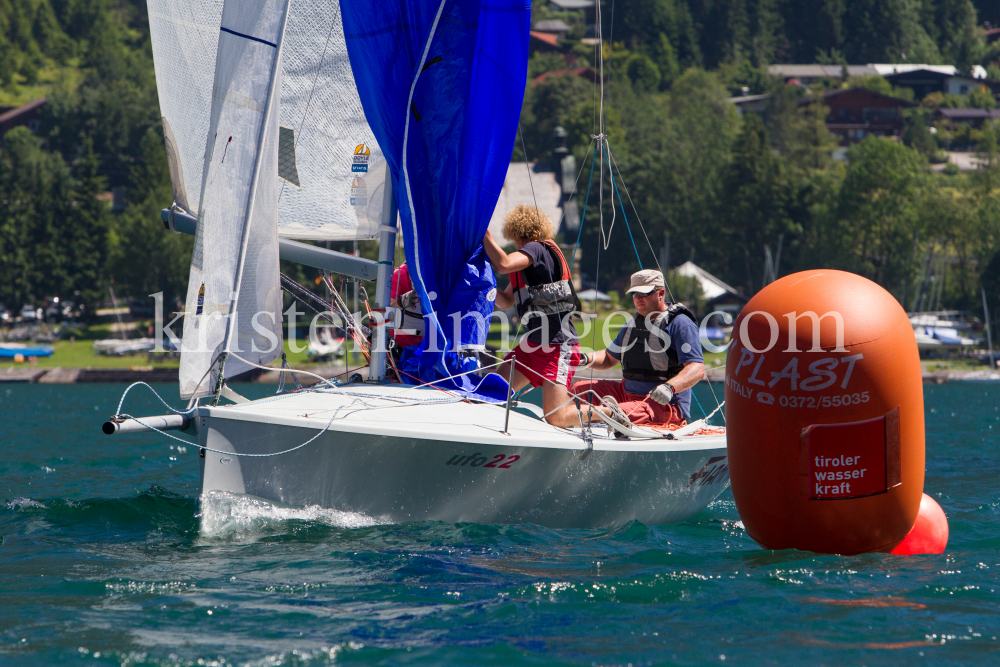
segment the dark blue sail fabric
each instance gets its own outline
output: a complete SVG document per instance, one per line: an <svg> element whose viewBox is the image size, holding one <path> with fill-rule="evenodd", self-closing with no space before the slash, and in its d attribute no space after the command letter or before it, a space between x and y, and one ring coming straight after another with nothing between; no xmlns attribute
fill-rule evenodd
<svg viewBox="0 0 1000 667"><path fill-rule="evenodd" d="M389 163L400 217L410 275L424 305L426 337L417 354L407 355L422 381L432 381L469 370L471 361L463 362L455 351L484 344L495 295L495 277L481 244L502 187L510 159L526 82L531 3L526 0L341 0L341 11L349 57L366 117ZM469 391L475 387L469 376L451 386Z"/></svg>

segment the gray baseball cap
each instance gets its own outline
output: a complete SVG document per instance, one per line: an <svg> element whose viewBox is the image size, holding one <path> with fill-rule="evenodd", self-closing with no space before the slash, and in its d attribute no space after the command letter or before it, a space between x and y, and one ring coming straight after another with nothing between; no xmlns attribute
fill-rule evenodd
<svg viewBox="0 0 1000 667"><path fill-rule="evenodd" d="M663 274L660 271L651 269L639 271L631 275L631 287L627 290L626 294L639 293L644 295L648 295L655 290L664 288L665 286Z"/></svg>

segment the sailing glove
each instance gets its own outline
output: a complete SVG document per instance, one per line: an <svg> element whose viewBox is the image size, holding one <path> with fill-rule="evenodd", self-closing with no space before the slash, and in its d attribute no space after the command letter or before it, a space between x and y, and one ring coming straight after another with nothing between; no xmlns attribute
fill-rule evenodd
<svg viewBox="0 0 1000 667"><path fill-rule="evenodd" d="M655 388L649 395L651 399L660 404L665 406L670 404L675 395L675 391L672 385L668 383L663 383Z"/></svg>

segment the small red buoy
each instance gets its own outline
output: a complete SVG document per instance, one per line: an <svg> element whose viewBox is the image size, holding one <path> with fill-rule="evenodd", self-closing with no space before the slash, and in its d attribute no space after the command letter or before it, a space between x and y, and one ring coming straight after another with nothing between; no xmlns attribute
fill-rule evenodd
<svg viewBox="0 0 1000 667"><path fill-rule="evenodd" d="M927 494L923 494L921 500L916 520L913 527L901 543L890 552L895 555L940 554L945 550L949 536L949 528L946 516L939 504Z"/></svg>

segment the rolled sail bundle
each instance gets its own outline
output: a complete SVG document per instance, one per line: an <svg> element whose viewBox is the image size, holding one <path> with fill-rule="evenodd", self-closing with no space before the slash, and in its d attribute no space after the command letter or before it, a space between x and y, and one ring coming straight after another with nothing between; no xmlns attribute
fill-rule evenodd
<svg viewBox="0 0 1000 667"><path fill-rule="evenodd" d="M863 277L841 271L821 270L793 274L772 283L751 299L736 322L727 361L726 394L729 460L733 495L747 532L760 544L771 549L793 548L823 553L852 554L873 551L891 551L912 529L921 501L924 477L924 425L921 371L915 337L905 312L887 291Z"/></svg>

